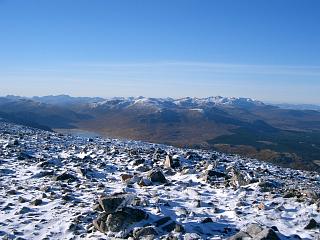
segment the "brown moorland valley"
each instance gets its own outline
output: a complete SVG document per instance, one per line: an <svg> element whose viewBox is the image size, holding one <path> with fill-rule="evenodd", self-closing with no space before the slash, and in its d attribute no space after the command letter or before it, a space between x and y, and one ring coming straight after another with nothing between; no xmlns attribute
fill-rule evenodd
<svg viewBox="0 0 320 240"><path fill-rule="evenodd" d="M111 99L93 98L74 98L62 95L62 96L37 97L31 99L9 96L0 99L0 117L8 121L45 129L83 131L93 132L103 136L119 138L125 138L167 144L182 147L213 149L224 152L238 154L274 163L282 166L310 170L319 170L320 148L320 112L313 110L302 110L286 109L245 98L225 98L221 97L172 99L168 98L115 98Z"/></svg>

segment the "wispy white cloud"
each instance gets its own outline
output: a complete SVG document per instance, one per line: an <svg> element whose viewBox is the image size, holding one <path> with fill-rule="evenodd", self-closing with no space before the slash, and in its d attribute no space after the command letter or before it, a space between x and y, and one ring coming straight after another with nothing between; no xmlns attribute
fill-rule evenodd
<svg viewBox="0 0 320 240"><path fill-rule="evenodd" d="M69 75L76 74L94 74L108 76L134 76L138 78L151 75L153 77L160 76L164 74L171 76L195 74L199 76L210 74L213 78L215 74L227 74L232 75L236 74L240 77L253 76L301 76L320 77L320 66L268 65L246 64L219 63L211 62L178 61L157 61L155 62L131 62L126 63L92 62L70 63L49 66L37 67L33 67L18 69L18 72L23 73L45 74L52 73ZM17 70L13 70L11 74L17 74Z"/></svg>
<svg viewBox="0 0 320 240"><path fill-rule="evenodd" d="M82 63L70 64L70 66L75 67L80 67L89 71L94 71L102 73L110 70L117 71L128 70L132 71L134 70L138 72L140 71L149 72L147 71L163 70L191 72L201 72L224 73L258 74L271 75L289 75L312 76L320 76L320 66L280 65L267 65L245 64L218 63L212 62L205 62L183 61L160 61L158 62L147 62L125 63Z"/></svg>

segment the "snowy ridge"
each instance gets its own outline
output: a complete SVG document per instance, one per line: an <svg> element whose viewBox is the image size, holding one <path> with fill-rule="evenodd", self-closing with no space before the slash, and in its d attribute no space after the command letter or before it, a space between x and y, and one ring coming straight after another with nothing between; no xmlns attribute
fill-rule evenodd
<svg viewBox="0 0 320 240"><path fill-rule="evenodd" d="M96 103L91 104L91 107L94 108L102 107L106 105L114 105L130 107L134 106L138 106L155 107L160 109L170 107L187 107L193 108L198 107L203 107L215 105L245 106L261 106L265 104L259 101L249 98L224 97L218 96L214 97L200 98L193 98L189 97L177 99L169 98L150 98L139 96L141 97L115 98L106 99Z"/></svg>
<svg viewBox="0 0 320 240"><path fill-rule="evenodd" d="M6 239L112 239L116 238L129 239L300 239L319 239L320 205L320 177L318 173L286 169L254 160L209 151L173 148L169 146L133 141L124 141L102 138L85 138L48 132L6 123L0 122L0 236Z"/></svg>

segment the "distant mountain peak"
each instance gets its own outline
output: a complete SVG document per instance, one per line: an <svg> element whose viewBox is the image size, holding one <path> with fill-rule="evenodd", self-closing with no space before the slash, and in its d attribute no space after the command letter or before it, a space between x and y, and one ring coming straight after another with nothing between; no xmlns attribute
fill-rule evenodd
<svg viewBox="0 0 320 240"><path fill-rule="evenodd" d="M248 98L231 97L213 96L202 98L195 97L173 98L152 98L148 97L138 96L139 97L115 98L111 98L92 104L92 108L103 107L101 106L111 105L121 107L119 106L134 107L152 107L157 109L168 108L180 107L187 108L202 108L211 106L216 105L216 106L223 105L242 107L263 106L264 104L263 102Z"/></svg>

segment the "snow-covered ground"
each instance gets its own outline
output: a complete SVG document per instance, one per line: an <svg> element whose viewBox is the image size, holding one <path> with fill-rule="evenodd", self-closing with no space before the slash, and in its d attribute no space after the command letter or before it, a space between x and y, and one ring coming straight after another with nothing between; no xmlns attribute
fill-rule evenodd
<svg viewBox="0 0 320 240"><path fill-rule="evenodd" d="M237 234L247 234L242 239L277 239L269 237L273 234L280 239L319 239L320 207L319 197L320 177L317 173L286 169L254 160L207 151L174 148L169 146L132 141L120 141L115 139L95 138L90 139L42 131L11 124L0 122L0 237L6 239L111 239L115 237L142 239L227 239ZM261 237L264 233L254 233L247 227L258 226L267 231L268 238ZM137 221L137 217L126 213L141 210L143 217ZM114 198L118 199L119 204L114 205ZM100 226L104 233L97 230Z"/></svg>

